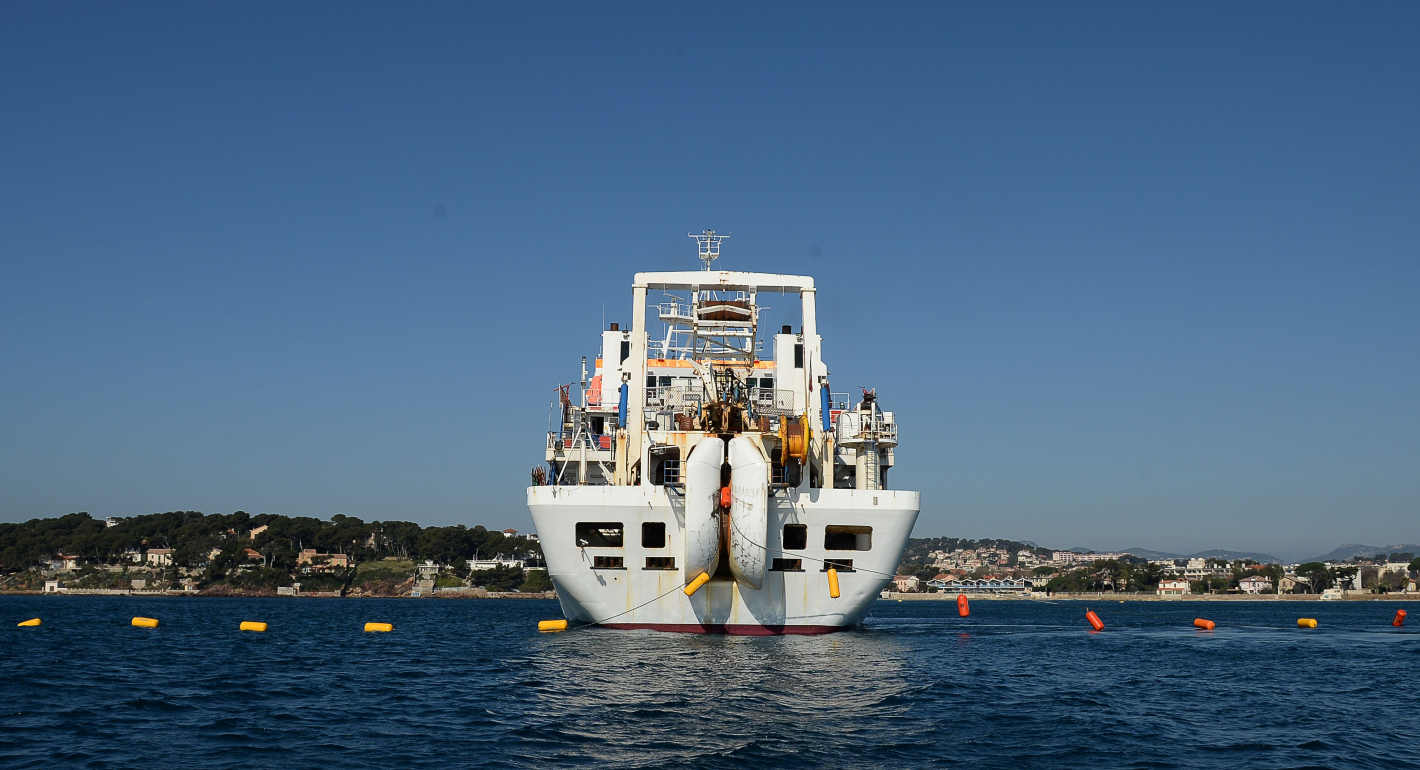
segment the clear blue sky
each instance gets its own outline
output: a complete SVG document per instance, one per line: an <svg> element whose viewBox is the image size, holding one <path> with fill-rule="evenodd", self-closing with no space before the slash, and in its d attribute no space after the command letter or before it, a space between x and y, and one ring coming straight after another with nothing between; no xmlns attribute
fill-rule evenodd
<svg viewBox="0 0 1420 770"><path fill-rule="evenodd" d="M528 527L523 488L540 455L552 387L575 378L579 356L594 353L600 319L628 321L632 272L697 266L687 230L731 230L721 267L812 274L819 280L826 351L836 389L874 385L905 426L893 485L923 490L919 535L1024 537L1045 545L1322 552L1340 543L1420 541L1420 185L1420 5L1293 3L1201 4L693 4L9 3L0 22L0 519L192 509Z"/></svg>

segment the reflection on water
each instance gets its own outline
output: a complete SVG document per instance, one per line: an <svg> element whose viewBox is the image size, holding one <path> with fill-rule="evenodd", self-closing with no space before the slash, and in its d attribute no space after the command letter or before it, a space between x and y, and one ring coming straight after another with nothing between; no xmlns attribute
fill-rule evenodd
<svg viewBox="0 0 1420 770"><path fill-rule="evenodd" d="M559 684L539 689L537 711L529 716L531 733L563 744L557 758L594 758L615 766L660 764L675 765L704 758L734 763L794 754L808 766L835 762L835 749L871 727L874 740L889 740L893 721L909 717L904 659L907 651L891 634L865 632L812 636L754 637L707 636L591 629L538 640L537 656L529 661L539 680Z"/></svg>

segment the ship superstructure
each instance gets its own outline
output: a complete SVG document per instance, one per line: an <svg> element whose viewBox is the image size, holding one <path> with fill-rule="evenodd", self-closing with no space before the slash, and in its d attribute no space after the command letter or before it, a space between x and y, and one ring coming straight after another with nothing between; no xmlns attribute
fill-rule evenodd
<svg viewBox="0 0 1420 770"><path fill-rule="evenodd" d="M696 237L705 270L635 274L631 329L613 323L605 330L589 376L584 358L580 386L560 387L554 409L558 425L547 436L545 464L534 468L528 503L564 613L572 620L615 627L746 634L819 633L855 626L892 577L919 510L919 493L888 489L888 471L894 464L898 429L893 413L881 410L874 391L865 390L855 406L845 394L831 392L817 331L816 288L811 277L712 270L723 236L707 231ZM761 298L798 298L803 322L765 335L760 327Z"/></svg>

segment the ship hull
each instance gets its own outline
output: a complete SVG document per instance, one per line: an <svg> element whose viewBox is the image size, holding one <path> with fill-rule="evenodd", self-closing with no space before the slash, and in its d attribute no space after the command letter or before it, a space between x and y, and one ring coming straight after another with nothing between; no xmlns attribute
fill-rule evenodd
<svg viewBox="0 0 1420 770"><path fill-rule="evenodd" d="M564 614L573 621L616 628L741 635L820 634L860 625L881 590L890 583L919 511L920 495L912 491L811 489L782 491L769 498L765 561L800 559L800 569L768 570L758 590L737 582L723 569L692 596L685 595L685 498L660 486L530 486L527 501ZM580 522L619 526L624 534L621 547L579 544L576 533ZM829 550L825 527L871 527L870 539L857 538L859 550ZM839 597L831 598L824 560L851 561L852 568L838 570ZM805 526L808 540L803 548L783 548L784 525ZM664 545L647 548L642 533L644 524L665 525ZM667 566L667 559L674 559L674 569L647 568Z"/></svg>

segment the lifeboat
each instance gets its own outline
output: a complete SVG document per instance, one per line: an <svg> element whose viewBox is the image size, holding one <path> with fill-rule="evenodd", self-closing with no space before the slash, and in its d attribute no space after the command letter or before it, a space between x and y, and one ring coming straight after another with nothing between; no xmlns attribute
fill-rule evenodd
<svg viewBox="0 0 1420 770"><path fill-rule="evenodd" d="M714 321L749 322L753 319L753 311L748 300L708 300L697 309L697 319L703 321Z"/></svg>
<svg viewBox="0 0 1420 770"><path fill-rule="evenodd" d="M725 442L717 437L707 437L698 443L691 452L684 465L685 501L685 576L688 583L703 573L713 575L720 556L721 544L720 524L715 513L719 502L721 470L725 457Z"/></svg>
<svg viewBox="0 0 1420 770"><path fill-rule="evenodd" d="M731 470L731 493L729 537L730 571L738 583L757 589L762 587L765 571L765 560L768 529L768 493L769 463L759 442L746 436L737 436L729 441L728 453Z"/></svg>

